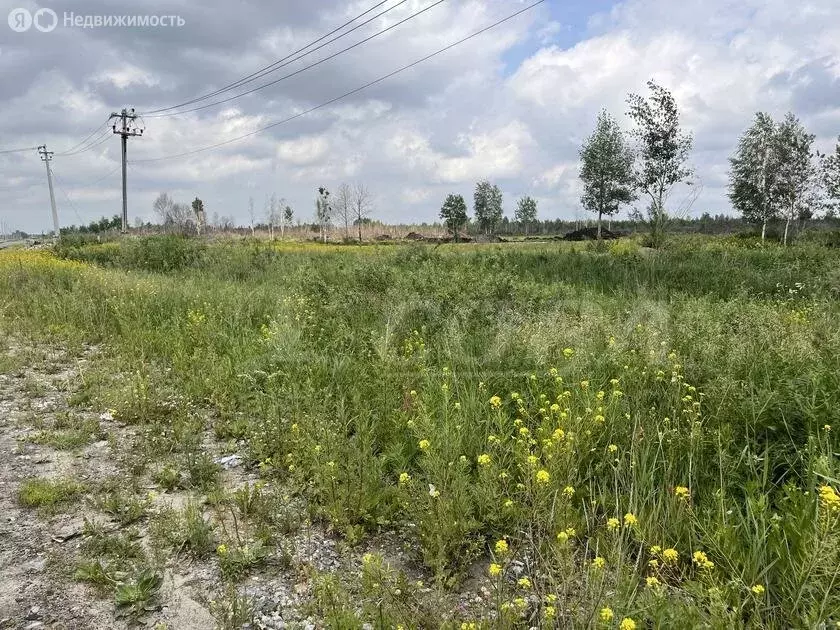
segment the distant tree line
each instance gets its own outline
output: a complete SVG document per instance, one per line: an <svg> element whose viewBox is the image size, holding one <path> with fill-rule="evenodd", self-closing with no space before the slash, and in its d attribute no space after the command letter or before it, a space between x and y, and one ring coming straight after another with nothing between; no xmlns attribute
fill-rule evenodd
<svg viewBox="0 0 840 630"><path fill-rule="evenodd" d="M617 121L605 110L599 113L594 130L580 149L581 206L596 216L597 238L601 238L603 218L611 219L622 209L643 197L647 210L632 209L631 221L615 222L616 229L637 229L641 221L648 227L650 245L659 247L663 243L667 229L716 232L744 229L746 224L760 226L762 239L766 238L768 222L782 221L783 229L780 240L787 245L792 227L803 228L806 222L821 214L829 225L840 210L840 138L833 154L821 155L813 150L814 135L807 132L799 120L790 112L778 123L765 113L758 113L752 126L744 132L730 161L729 197L740 219L705 214L696 219L684 218L700 194L689 159L693 144L693 136L681 129L679 109L673 95L665 88L650 80L648 95L628 94L628 115L634 126L629 133L623 132ZM446 228L457 238L459 231L472 229L485 235L535 232L552 233L580 225L579 221L538 221L536 202L528 196L518 199L513 222L504 216L501 191L498 186L482 179L475 187L472 221L463 196L448 194L439 214ZM682 183L691 191L678 207L671 200L674 189Z"/></svg>

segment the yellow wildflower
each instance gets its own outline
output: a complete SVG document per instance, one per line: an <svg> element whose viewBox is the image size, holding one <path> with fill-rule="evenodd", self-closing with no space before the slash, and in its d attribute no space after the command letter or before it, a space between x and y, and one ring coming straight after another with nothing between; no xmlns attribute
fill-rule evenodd
<svg viewBox="0 0 840 630"><path fill-rule="evenodd" d="M765 588L764 586L760 584L755 584L757 585L752 586L751 591L757 596L762 596L765 592Z"/></svg>
<svg viewBox="0 0 840 630"><path fill-rule="evenodd" d="M634 620L630 618L623 618L619 625L619 630L635 630L637 626Z"/></svg>
<svg viewBox="0 0 840 630"><path fill-rule="evenodd" d="M824 485L818 489L820 503L823 508L831 511L840 510L840 496L832 486Z"/></svg>
<svg viewBox="0 0 840 630"><path fill-rule="evenodd" d="M607 520L607 526L608 530L612 531L616 531L619 527L620 526L620 522L617 518L613 517L612 517Z"/></svg>
<svg viewBox="0 0 840 630"><path fill-rule="evenodd" d="M421 450L425 451L429 449L430 448L430 444L429 440L425 439L423 439L418 442L418 446Z"/></svg>
<svg viewBox="0 0 840 630"><path fill-rule="evenodd" d="M566 348L563 350L563 354L565 358L570 359L574 354L574 350L571 348Z"/></svg>
<svg viewBox="0 0 840 630"><path fill-rule="evenodd" d="M489 402L491 407L497 409L501 407L502 401L500 397L495 395L491 397Z"/></svg>
<svg viewBox="0 0 840 630"><path fill-rule="evenodd" d="M506 540L500 538L495 544L495 551L497 555L503 556L509 552L509 546Z"/></svg>
<svg viewBox="0 0 840 630"><path fill-rule="evenodd" d="M693 555L693 560L696 565L700 568L709 570L714 568L714 562L710 561L705 553L701 551L695 551Z"/></svg>
<svg viewBox="0 0 840 630"><path fill-rule="evenodd" d="M631 527L637 524L637 519L635 515L629 512L624 516L624 525Z"/></svg>
<svg viewBox="0 0 840 630"><path fill-rule="evenodd" d="M552 621L556 616L556 610L554 606L546 606L543 613L545 621Z"/></svg>
<svg viewBox="0 0 840 630"><path fill-rule="evenodd" d="M600 570L604 568L606 563L605 558L598 556L593 559L592 564L592 568Z"/></svg>
<svg viewBox="0 0 840 630"><path fill-rule="evenodd" d="M672 548L666 548L662 553L663 558L666 562L671 563L676 563L679 557L679 554L676 549Z"/></svg>
<svg viewBox="0 0 840 630"><path fill-rule="evenodd" d="M228 553L228 549L225 544L220 544L217 548L217 552L219 556L224 556Z"/></svg>
<svg viewBox="0 0 840 630"><path fill-rule="evenodd" d="M550 476L549 472L544 469L540 469L536 474L536 479L537 483L542 484L547 484L550 480Z"/></svg>
<svg viewBox="0 0 840 630"><path fill-rule="evenodd" d="M651 576L646 578L646 586L650 588L654 588L658 587L662 584L661 583L656 577Z"/></svg>
<svg viewBox="0 0 840 630"><path fill-rule="evenodd" d="M517 582L518 586L524 589L530 589L532 585L531 580L527 577L521 577Z"/></svg>
<svg viewBox="0 0 840 630"><path fill-rule="evenodd" d="M684 500L688 500L690 497L690 491L688 487L682 486L676 486L674 490L674 495L678 498Z"/></svg>
<svg viewBox="0 0 840 630"><path fill-rule="evenodd" d="M614 444L610 444L608 447L608 449L610 453L614 453L618 451L618 446Z"/></svg>
<svg viewBox="0 0 840 630"><path fill-rule="evenodd" d="M601 609L599 613L599 617L602 622L608 623L612 621L614 617L614 613L612 609L607 607Z"/></svg>
<svg viewBox="0 0 840 630"><path fill-rule="evenodd" d="M488 572L491 577L498 577L502 572L502 566L496 563L492 563L489 567Z"/></svg>
<svg viewBox="0 0 840 630"><path fill-rule="evenodd" d="M575 492L574 488L570 486L566 486L563 490L563 495L570 499L574 496Z"/></svg>
<svg viewBox="0 0 840 630"><path fill-rule="evenodd" d="M507 509L510 509L514 507L514 502L510 499L506 499L503 503L503 507Z"/></svg>
<svg viewBox="0 0 840 630"><path fill-rule="evenodd" d="M658 545L655 545L650 548L650 553L653 555L658 555L662 552L662 548Z"/></svg>
<svg viewBox="0 0 840 630"><path fill-rule="evenodd" d="M406 472L402 472L399 477L399 483L400 485L404 485L408 484L411 480L411 476Z"/></svg>
<svg viewBox="0 0 840 630"><path fill-rule="evenodd" d="M490 455L485 453L486 454L482 454L477 457L477 463L480 465L485 466L490 464L491 460Z"/></svg>

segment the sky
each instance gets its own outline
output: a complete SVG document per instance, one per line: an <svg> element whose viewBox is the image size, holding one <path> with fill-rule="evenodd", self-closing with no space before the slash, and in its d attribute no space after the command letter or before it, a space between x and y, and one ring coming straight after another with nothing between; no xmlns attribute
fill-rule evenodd
<svg viewBox="0 0 840 630"><path fill-rule="evenodd" d="M157 118L149 113L206 95L294 52L377 4L377 0L231 0L226 2L57 0L42 4L21 0L0 0L0 151L45 145L53 152L58 212L62 225L84 223L121 212L120 141L106 126L108 115L125 107L135 107L144 136L128 140L129 219L153 220L152 202L162 191L185 203L200 196L209 217L218 214L247 226L251 198L259 221L269 194L285 200L300 221L312 221L316 188L362 183L374 194L373 218L390 223L434 222L447 193L461 193L470 204L476 181L485 178L500 185L509 217L521 195L535 197L541 218L581 218L578 151L604 107L629 131L633 123L626 116L628 92L644 94L650 78L673 91L685 130L693 134L694 186L675 188L668 205L674 214L728 213L727 184L728 158L757 110L779 117L792 110L817 137L816 147L831 150L840 132L840 0L548 0L499 26L425 62L331 104L215 149L191 152L241 136L321 105L463 38L531 4L534 0L446 0L362 45L254 93L193 112ZM34 150L0 154L0 221L9 229L38 232L52 227L45 168ZM226 97L301 69L435 4L431 0L389 0L353 25L390 8L369 24ZM82 27L69 14L81 19L98 16L179 16L184 25ZM47 32L14 21L19 8L34 13L44 7L58 15L57 27ZM37 24L47 31L52 19L45 13ZM92 149L69 155L60 154L92 144ZM77 145L96 130L89 143Z"/></svg>

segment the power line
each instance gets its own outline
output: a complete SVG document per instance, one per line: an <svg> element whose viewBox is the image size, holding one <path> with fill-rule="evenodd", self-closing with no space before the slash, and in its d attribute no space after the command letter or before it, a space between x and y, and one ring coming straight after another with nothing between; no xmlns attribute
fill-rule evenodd
<svg viewBox="0 0 840 630"><path fill-rule="evenodd" d="M146 114L151 118L180 115L205 109L218 105L226 103L266 88L311 69L366 43L371 40L396 28L408 21L426 12L445 1L446 0L439 0L421 10L414 13L386 28L377 32L366 38L300 69L236 95L210 103L177 112L153 114ZM290 63L298 59L293 59Z"/></svg>
<svg viewBox="0 0 840 630"><path fill-rule="evenodd" d="M102 129L107 126L109 121L107 119L99 125L85 138L65 151L59 153L56 155L61 156L76 152L76 148L77 149L85 144Z"/></svg>
<svg viewBox="0 0 840 630"><path fill-rule="evenodd" d="M85 188L93 186L101 182L109 177L121 169L121 164L120 164L110 171L105 175L89 183L81 186Z"/></svg>
<svg viewBox="0 0 840 630"><path fill-rule="evenodd" d="M149 112L147 113L152 114L163 112L178 108L211 98L231 89L238 87L267 74L280 64L286 61L343 29L355 21L388 2L390 0L383 0L367 10L317 39L276 61L234 82L207 94L179 104ZM382 15L408 1L402 0L399 3L378 14L371 19L357 26L323 45L331 43ZM324 46L320 46L306 53L308 54Z"/></svg>
<svg viewBox="0 0 840 630"><path fill-rule="evenodd" d="M83 224L83 220L79 213L76 206L70 197L65 191L62 185L62 180L54 168L52 172L56 180L57 186L64 197L77 217L80 223L80 225Z"/></svg>
<svg viewBox="0 0 840 630"><path fill-rule="evenodd" d="M82 147L77 150L58 154L57 155L61 157L68 157L80 154L86 152L99 146L109 139L113 134L111 128L106 128L103 133L92 142L87 145Z"/></svg>
<svg viewBox="0 0 840 630"><path fill-rule="evenodd" d="M8 154L25 152L37 150L38 147L27 147L25 148L1 150L0 149L0 154Z"/></svg>
<svg viewBox="0 0 840 630"><path fill-rule="evenodd" d="M243 139L254 136L267 130L289 122L330 105L384 81L464 43L532 9L546 1L538 0L524 8L426 56L341 95L282 120L275 122L243 135L232 138L228 140L185 152L156 158L133 160L134 164L154 162L183 157L228 145Z"/></svg>

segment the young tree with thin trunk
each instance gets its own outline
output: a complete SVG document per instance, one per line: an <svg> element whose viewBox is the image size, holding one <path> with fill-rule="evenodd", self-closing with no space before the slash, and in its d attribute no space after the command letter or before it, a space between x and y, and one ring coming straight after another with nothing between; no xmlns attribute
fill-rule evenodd
<svg viewBox="0 0 840 630"><path fill-rule="evenodd" d="M463 197L461 195L449 194L446 199L441 209L439 216L443 221L448 231L452 233L456 242L459 240L459 232L467 222L467 207Z"/></svg>
<svg viewBox="0 0 840 630"><path fill-rule="evenodd" d="M203 227L205 223L205 214L203 202L200 198L196 197L192 203L191 208L195 217L196 231L197 235L200 236Z"/></svg>
<svg viewBox="0 0 840 630"><path fill-rule="evenodd" d="M819 175L826 197L825 204L826 216L835 216L838 209L840 209L840 137L839 137L833 154L824 155L819 155Z"/></svg>
<svg viewBox="0 0 840 630"><path fill-rule="evenodd" d="M481 180L477 185L474 194L474 208L475 220L479 224L479 228L485 232L485 234L492 235L496 225L501 221L503 215L502 200L502 195L501 191L497 185L492 185L486 180Z"/></svg>
<svg viewBox="0 0 840 630"><path fill-rule="evenodd" d="M292 221L293 217L293 211L290 206L286 205L283 214L283 233L281 234L281 238L284 238L285 225L291 226Z"/></svg>
<svg viewBox="0 0 840 630"><path fill-rule="evenodd" d="M249 197L249 215L251 236L254 237L254 233L255 227L254 228L255 220L255 214L254 201L253 197Z"/></svg>
<svg viewBox="0 0 840 630"><path fill-rule="evenodd" d="M529 226L537 220L537 201L526 195L518 200L516 209L514 215L516 221L524 225L526 238L528 236Z"/></svg>
<svg viewBox="0 0 840 630"><path fill-rule="evenodd" d="M322 242L326 243L327 237L327 232L332 218L333 210L330 200L330 192L324 187L319 187L316 199L316 219L319 225Z"/></svg>
<svg viewBox="0 0 840 630"><path fill-rule="evenodd" d="M812 146L816 136L807 132L799 120L792 113L788 113L783 122L779 124L775 139L775 149L778 171L774 184L774 196L778 201L785 220L783 243L787 246L790 224L802 215L820 206L817 170L813 161Z"/></svg>
<svg viewBox="0 0 840 630"><path fill-rule="evenodd" d="M777 191L776 180L779 171L776 145L777 125L768 113L758 112L751 126L742 135L735 153L730 159L730 171L729 196L734 208L740 212L747 221L761 225L761 241L765 240L767 223L778 215L777 201L774 195Z"/></svg>
<svg viewBox="0 0 840 630"><path fill-rule="evenodd" d="M373 206L373 197L367 187L358 182L353 188L351 192L351 210L354 222L357 226L359 243L362 243L362 227L371 211Z"/></svg>
<svg viewBox="0 0 840 630"><path fill-rule="evenodd" d="M581 201L584 208L597 214L597 239L600 240L602 235L602 219L604 215L611 216L618 212L621 205L632 202L635 198L634 154L625 141L624 136L616 121L604 110L598 116L595 130L586 141L580 151L581 164L580 175L584 190Z"/></svg>
<svg viewBox="0 0 840 630"><path fill-rule="evenodd" d="M353 191L350 185L346 183L342 183L339 187L332 201L332 206L336 215L344 224L344 235L345 239L349 239L350 226L352 219L352 203Z"/></svg>
<svg viewBox="0 0 840 630"><path fill-rule="evenodd" d="M273 241L275 239L274 228L280 225L279 205L276 193L273 192L268 203L267 220L269 228L270 239Z"/></svg>
<svg viewBox="0 0 840 630"><path fill-rule="evenodd" d="M693 172L687 165L688 157L693 145L692 135L680 131L679 111L675 100L669 91L650 80L647 85L651 93L648 98L633 94L628 95L629 115L637 125L633 133L639 144L640 167L636 174L637 189L651 198L648 212L651 229L652 244L657 247L664 242L664 232L667 221L666 203L673 187L682 182L686 182Z"/></svg>

